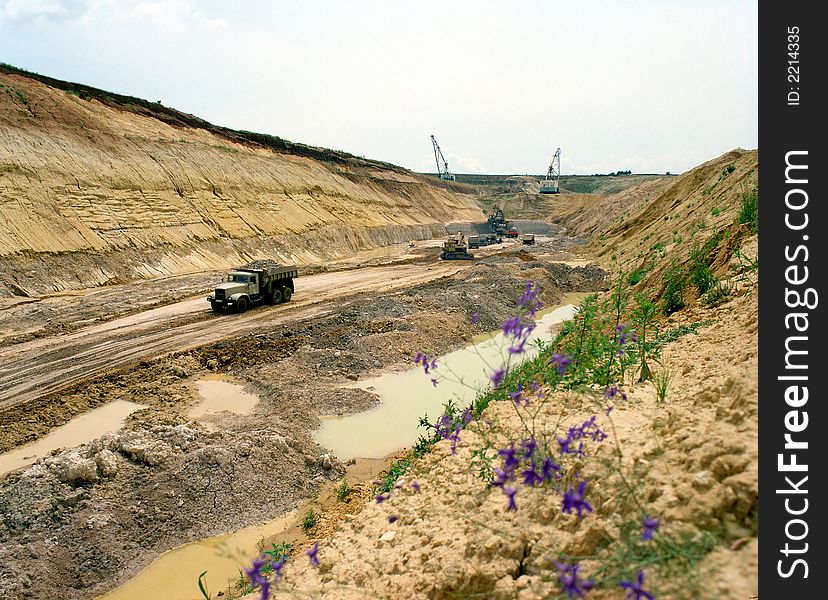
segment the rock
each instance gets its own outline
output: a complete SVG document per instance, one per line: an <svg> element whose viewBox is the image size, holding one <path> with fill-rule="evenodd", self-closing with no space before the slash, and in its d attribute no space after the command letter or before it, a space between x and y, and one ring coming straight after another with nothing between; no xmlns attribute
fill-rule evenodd
<svg viewBox="0 0 828 600"><path fill-rule="evenodd" d="M389 543L393 541L398 533L396 531L390 530L392 531L387 531L378 539L382 542L386 542Z"/></svg>
<svg viewBox="0 0 828 600"><path fill-rule="evenodd" d="M215 359L210 359L207 363L207 368L211 370L215 370L219 367L219 362Z"/></svg>
<svg viewBox="0 0 828 600"><path fill-rule="evenodd" d="M116 475L118 471L118 458L116 454L110 450L104 449L97 453L94 459L98 470L101 476L106 477L112 477Z"/></svg>
<svg viewBox="0 0 828 600"><path fill-rule="evenodd" d="M693 475L692 484L694 488L700 491L707 491L712 487L714 480L710 471L705 470L698 472Z"/></svg>
<svg viewBox="0 0 828 600"><path fill-rule="evenodd" d="M97 466L94 459L82 457L76 449L62 454L57 457L51 465L60 480L74 486L80 485L86 483L94 483L98 481Z"/></svg>

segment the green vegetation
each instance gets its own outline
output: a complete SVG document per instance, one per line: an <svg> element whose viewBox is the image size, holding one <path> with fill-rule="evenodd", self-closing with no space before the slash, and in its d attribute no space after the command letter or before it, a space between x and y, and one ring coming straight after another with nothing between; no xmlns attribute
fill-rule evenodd
<svg viewBox="0 0 828 600"><path fill-rule="evenodd" d="M302 522L302 527L305 532L307 532L315 526L318 522L318 515L310 508L305 515Z"/></svg>
<svg viewBox="0 0 828 600"><path fill-rule="evenodd" d="M637 285L644 277L649 271L649 267L645 265L637 268L629 272L627 276L627 281L628 285L633 286Z"/></svg>
<svg viewBox="0 0 828 600"><path fill-rule="evenodd" d="M671 377L669 369L660 362L659 363L660 368L654 373L652 378L656 391L657 397L657 401L663 403L666 399Z"/></svg>
<svg viewBox="0 0 828 600"><path fill-rule="evenodd" d="M744 224L749 226L750 230L754 233L758 233L758 213L759 209L758 200L758 192L756 188L743 192L741 208L737 219L740 224Z"/></svg>
<svg viewBox="0 0 828 600"><path fill-rule="evenodd" d="M348 497L352 491L352 489L348 483L344 478L341 483L338 487L336 491L336 496L339 501L343 501L348 498Z"/></svg>
<svg viewBox="0 0 828 600"><path fill-rule="evenodd" d="M715 307L725 302L732 294L734 290L732 284L720 281L706 293L702 297L702 302L709 307Z"/></svg>
<svg viewBox="0 0 828 600"><path fill-rule="evenodd" d="M702 247L694 246L691 252L689 271L690 280L697 289L699 294L702 295L712 288L716 280L709 266L706 251L708 244L706 244Z"/></svg>
<svg viewBox="0 0 828 600"><path fill-rule="evenodd" d="M634 580L638 569L653 568L660 576L661 586L652 590L656 598L666 597L683 598L706 598L705 583L700 576L699 564L709 553L724 542L724 535L707 531L694 534L688 532L662 533L646 543L641 540L641 526L639 522L631 520L622 525L620 539L596 557L600 564L595 576L597 587L613 588L615 582L621 580Z"/></svg>
<svg viewBox="0 0 828 600"><path fill-rule="evenodd" d="M683 271L680 266L675 263L665 270L663 277L665 288L662 299L662 308L664 313L669 315L685 307L684 294L686 283Z"/></svg>
<svg viewBox="0 0 828 600"><path fill-rule="evenodd" d="M207 571L204 571L199 575L198 580L198 587L200 592L205 600L210 600L211 596L207 587L206 582L206 575Z"/></svg>

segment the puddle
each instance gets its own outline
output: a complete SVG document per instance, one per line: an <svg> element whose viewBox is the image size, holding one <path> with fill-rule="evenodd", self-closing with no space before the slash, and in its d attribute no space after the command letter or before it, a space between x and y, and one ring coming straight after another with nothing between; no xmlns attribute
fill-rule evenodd
<svg viewBox="0 0 828 600"><path fill-rule="evenodd" d="M224 375L208 375L197 382L198 392L202 399L199 403L187 411L187 416L194 418L201 418L208 415L223 412L229 412L240 415L249 415L259 400L257 396L244 391L243 387Z"/></svg>
<svg viewBox="0 0 828 600"><path fill-rule="evenodd" d="M419 367L404 372L392 373L359 382L358 387L371 390L380 396L381 404L373 410L343 417L323 417L321 426L314 435L316 441L333 452L342 462L355 457L380 457L405 447L411 447L425 430L418 427L420 417L426 413L431 421L441 414L444 403L453 397L461 405L468 405L474 398L478 388L485 388L494 369L504 364L506 353L503 333L494 333L475 340L474 344L438 358L438 368L436 372L453 380L463 378L464 384L442 379L436 388ZM548 310L541 317L531 339L550 341L556 334L549 330L555 325L572 318L576 312L576 306L588 293L564 297L570 303ZM528 345L523 359L537 355L537 349Z"/></svg>
<svg viewBox="0 0 828 600"><path fill-rule="evenodd" d="M298 527L299 516L307 508L301 504L298 508L263 524L252 526L230 533L183 545L162 554L135 576L119 587L100 597L99 600L145 600L150 597L166 600L194 600L201 597L197 584L198 576L206 570L207 588L215 599L217 593L233 585L238 577L240 568L249 567L253 559L259 555L259 541L264 540L265 547L269 548L271 544L290 539L290 532ZM346 477L350 483L372 480L391 464L392 456L379 459L358 459L355 464L346 467ZM290 560L300 560L304 558L300 551L299 556L295 556Z"/></svg>
<svg viewBox="0 0 828 600"><path fill-rule="evenodd" d="M89 442L109 432L115 431L122 427L128 415L146 406L124 400L118 400L92 410L73 419L35 442L0 455L0 475L31 465L38 459L47 455L53 450L59 448L72 448Z"/></svg>
<svg viewBox="0 0 828 600"><path fill-rule="evenodd" d="M193 600L201 597L197 582L200 574L206 570L207 589L213 594L224 590L237 580L240 569L250 566L251 559L259 554L258 541L286 529L297 518L294 510L272 521L242 529L232 533L207 539L177 547L162 554L137 575L118 588L100 597L99 600L145 600L149 598L168 600Z"/></svg>

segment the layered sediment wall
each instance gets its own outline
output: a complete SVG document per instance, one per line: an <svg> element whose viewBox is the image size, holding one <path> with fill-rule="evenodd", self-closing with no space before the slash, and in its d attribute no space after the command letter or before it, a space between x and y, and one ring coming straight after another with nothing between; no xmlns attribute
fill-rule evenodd
<svg viewBox="0 0 828 600"><path fill-rule="evenodd" d="M250 258L268 257L314 265L364 249L444 234L447 221L485 218L474 201L402 168L341 153L292 144L276 138L224 129L164 107L154 110L150 103L44 78L36 78L6 68L0 69L0 276L9 294L34 295L227 266Z"/></svg>

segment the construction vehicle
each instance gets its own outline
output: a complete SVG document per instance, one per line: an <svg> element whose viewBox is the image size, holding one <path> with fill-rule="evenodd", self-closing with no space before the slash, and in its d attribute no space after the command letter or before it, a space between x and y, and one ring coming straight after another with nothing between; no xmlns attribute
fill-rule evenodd
<svg viewBox="0 0 828 600"><path fill-rule="evenodd" d="M218 285L206 298L215 312L227 311L244 312L252 305L265 302L276 304L289 301L295 291L294 278L298 277L296 265L282 265L271 260L256 260L234 270L227 274L225 281Z"/></svg>
<svg viewBox="0 0 828 600"><path fill-rule="evenodd" d="M520 234L519 230L515 227L511 226L506 232L505 234L507 238L518 238Z"/></svg>
<svg viewBox="0 0 828 600"><path fill-rule="evenodd" d="M521 239L522 243L525 245L534 245L535 243L535 238L533 233L525 233L527 234L522 234Z"/></svg>
<svg viewBox="0 0 828 600"><path fill-rule="evenodd" d="M487 219L491 232L500 235L505 235L509 227L509 223L505 218L503 211L498 207L494 205L492 214Z"/></svg>
<svg viewBox="0 0 828 600"><path fill-rule="evenodd" d="M468 236L468 248L471 249L475 249L480 247L480 236L478 235L472 235Z"/></svg>
<svg viewBox="0 0 828 600"><path fill-rule="evenodd" d="M444 241L440 258L444 260L469 260L475 257L467 251L467 248L461 237L460 239L452 238Z"/></svg>
<svg viewBox="0 0 828 600"><path fill-rule="evenodd" d="M544 194L557 194L560 190L560 156L561 152L560 148L557 148L550 165L545 179L541 181L539 193Z"/></svg>
<svg viewBox="0 0 828 600"><path fill-rule="evenodd" d="M440 179L446 180L455 181L455 175L450 172L447 162L433 134L431 135L431 139L433 146L434 154L438 169L438 175Z"/></svg>

